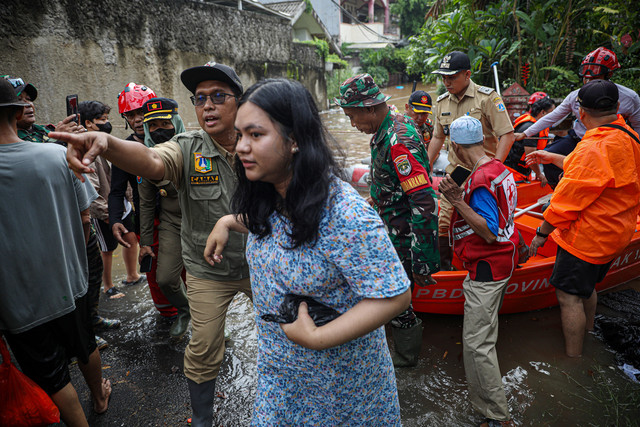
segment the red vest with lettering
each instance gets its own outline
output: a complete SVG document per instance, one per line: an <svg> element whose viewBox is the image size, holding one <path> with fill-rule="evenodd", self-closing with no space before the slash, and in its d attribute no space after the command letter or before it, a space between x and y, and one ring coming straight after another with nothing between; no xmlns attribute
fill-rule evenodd
<svg viewBox="0 0 640 427"><path fill-rule="evenodd" d="M451 230L453 237L454 250L470 274L472 281L476 276L476 268L479 261L486 261L490 265L494 280L501 280L511 276L517 264L517 249L519 238L514 223L514 217L517 201L517 188L512 174L498 161L493 159L478 168L466 182L464 198L465 203L470 204L471 195L477 188L486 188L496 200L499 212L499 219L497 240L492 244L488 244L482 237L478 236L462 217L454 209L451 225Z"/></svg>

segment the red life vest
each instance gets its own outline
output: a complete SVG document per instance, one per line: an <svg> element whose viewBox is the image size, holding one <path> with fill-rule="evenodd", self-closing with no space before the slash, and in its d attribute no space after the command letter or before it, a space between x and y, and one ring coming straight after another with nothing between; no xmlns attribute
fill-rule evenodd
<svg viewBox="0 0 640 427"><path fill-rule="evenodd" d="M537 150L543 150L546 146L548 142L549 130L548 128L538 133L537 137L546 138L548 139L541 139L537 141ZM529 122L535 123L537 120L532 116L528 112L516 118L514 124L514 128L515 128L522 123ZM522 160L526 166L526 162L524 162L524 154Z"/></svg>
<svg viewBox="0 0 640 427"><path fill-rule="evenodd" d="M465 184L464 202L470 204L472 192L479 188L486 188L496 200L499 211L499 219L497 240L492 244L488 244L482 237L478 236L467 222L454 209L450 229L452 233L454 250L470 274L471 279L475 281L476 273L476 268L479 261L486 261L490 266L494 280L500 280L511 276L517 264L517 246L520 239L515 229L514 216L517 203L517 188L512 174L498 161L494 159L477 168Z"/></svg>

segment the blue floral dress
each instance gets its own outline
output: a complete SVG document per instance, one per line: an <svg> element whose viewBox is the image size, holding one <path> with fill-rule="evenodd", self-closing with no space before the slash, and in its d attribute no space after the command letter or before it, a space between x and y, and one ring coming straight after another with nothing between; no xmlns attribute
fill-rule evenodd
<svg viewBox="0 0 640 427"><path fill-rule="evenodd" d="M270 219L273 233L261 240L250 234L247 245L247 257L250 268L258 334L258 385L252 425L266 426L335 425L400 426L400 412L394 370L388 349L383 327L340 346L320 351L307 349L290 341L277 323L262 320L261 316L268 313L277 313L286 293L307 295L343 314L364 298L387 298L401 294L409 288L410 283L378 215L354 189L336 178L331 185L330 194L322 215L317 243L292 250L287 234L288 220L275 213Z"/></svg>

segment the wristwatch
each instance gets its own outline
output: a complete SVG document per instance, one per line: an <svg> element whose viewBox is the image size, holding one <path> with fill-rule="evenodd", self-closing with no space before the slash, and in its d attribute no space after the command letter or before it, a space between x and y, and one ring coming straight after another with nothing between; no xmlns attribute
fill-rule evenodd
<svg viewBox="0 0 640 427"><path fill-rule="evenodd" d="M541 231L541 227L538 227L536 230L536 234L538 237L545 238L545 239L548 238L549 234L542 233Z"/></svg>

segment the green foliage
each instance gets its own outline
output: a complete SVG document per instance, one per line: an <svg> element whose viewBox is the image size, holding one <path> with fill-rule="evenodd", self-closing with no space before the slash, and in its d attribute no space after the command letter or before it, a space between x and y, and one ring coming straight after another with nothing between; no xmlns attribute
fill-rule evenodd
<svg viewBox="0 0 640 427"><path fill-rule="evenodd" d="M524 64L530 64L530 73L526 86L527 91L543 90L555 97L568 92L581 84L577 76L578 65L585 55L599 46L611 48L617 53L623 69L615 72L613 80L633 88L640 85L640 75L635 68L640 68L640 42L637 28L640 21L640 9L635 1L619 0L604 0L596 2L585 0L450 0L442 3L444 8L437 18L429 18L418 34L410 38L409 55L407 62L408 72L422 75L424 80L433 80L437 77L430 74L438 65L443 56L454 49L469 53L472 65L473 78L477 83L493 85L490 66L495 61L499 62L500 80L512 80L523 84L520 67ZM620 36L631 33L632 43L625 53L620 44Z"/></svg>
<svg viewBox="0 0 640 427"><path fill-rule="evenodd" d="M383 86L388 82L390 73L405 72L407 60L411 52L406 48L395 48L390 45L382 49L365 49L360 52L360 60L363 72L371 74L378 85ZM379 80L374 77L378 76Z"/></svg>
<svg viewBox="0 0 640 427"><path fill-rule="evenodd" d="M397 2L390 5L390 12L395 16L399 17L399 25L402 35L406 37L417 34L420 30L423 24L426 13L429 9L431 0L397 0Z"/></svg>
<svg viewBox="0 0 640 427"><path fill-rule="evenodd" d="M353 76L352 71L348 68L346 69L341 69L333 70L327 77L327 96L330 102L335 98L340 96L339 88L342 82Z"/></svg>
<svg viewBox="0 0 640 427"><path fill-rule="evenodd" d="M342 68L349 68L349 64L345 60L341 59L338 55L334 54L329 54L326 59L326 62L330 62L336 64L337 64Z"/></svg>
<svg viewBox="0 0 640 427"><path fill-rule="evenodd" d="M287 78L297 80L301 79L300 78L300 65L294 60L290 60L287 64Z"/></svg>
<svg viewBox="0 0 640 427"><path fill-rule="evenodd" d="M312 40L306 40L299 43L315 46L317 54L324 60L328 56L330 51L328 42L326 40L315 38Z"/></svg>
<svg viewBox="0 0 640 427"><path fill-rule="evenodd" d="M389 80L389 73L385 67L381 66L370 66L365 69L361 70L371 75L378 86L382 87L386 86Z"/></svg>

